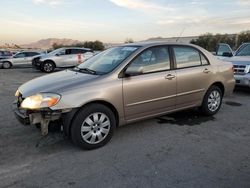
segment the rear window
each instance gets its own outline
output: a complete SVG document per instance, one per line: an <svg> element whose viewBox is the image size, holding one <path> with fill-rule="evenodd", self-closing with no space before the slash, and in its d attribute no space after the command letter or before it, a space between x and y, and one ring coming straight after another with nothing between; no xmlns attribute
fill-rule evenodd
<svg viewBox="0 0 250 188"><path fill-rule="evenodd" d="M179 46L181 47L177 46L179 47L173 47L174 54L175 56L176 64L177 68L186 68L191 67L204 65L208 65L209 63L208 61L203 54L202 54L197 50L191 47L187 47Z"/></svg>

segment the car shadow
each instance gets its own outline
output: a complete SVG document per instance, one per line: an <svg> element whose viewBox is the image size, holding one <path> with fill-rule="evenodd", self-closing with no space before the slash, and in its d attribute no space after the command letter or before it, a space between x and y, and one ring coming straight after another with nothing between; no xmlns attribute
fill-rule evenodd
<svg viewBox="0 0 250 188"><path fill-rule="evenodd" d="M190 110L188 110L166 115L156 118L158 124L172 124L180 126L185 126L183 125L192 126L199 125L206 122L215 120L215 117L213 116L206 116L201 114L198 110L194 109Z"/></svg>

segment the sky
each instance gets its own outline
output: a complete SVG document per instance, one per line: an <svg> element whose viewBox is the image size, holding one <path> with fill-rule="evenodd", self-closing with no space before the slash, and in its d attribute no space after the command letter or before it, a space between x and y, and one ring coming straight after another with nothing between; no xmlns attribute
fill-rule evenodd
<svg viewBox="0 0 250 188"><path fill-rule="evenodd" d="M25 44L46 38L69 38L83 41L90 40L100 40L104 42L117 43L124 42L126 38L131 38L136 41L138 41L154 37L173 37L178 36L183 32L183 36L194 36L206 33L235 33L246 30L250 30L250 0L173 0L0 0L0 44L8 43Z"/></svg>

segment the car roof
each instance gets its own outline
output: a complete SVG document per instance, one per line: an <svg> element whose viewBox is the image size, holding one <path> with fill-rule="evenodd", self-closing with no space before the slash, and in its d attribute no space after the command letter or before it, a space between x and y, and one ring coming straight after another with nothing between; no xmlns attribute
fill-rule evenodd
<svg viewBox="0 0 250 188"><path fill-rule="evenodd" d="M34 53L32 52L39 53L41 52L34 51L21 51L16 53L26 53L31 52Z"/></svg>
<svg viewBox="0 0 250 188"><path fill-rule="evenodd" d="M164 42L147 41L145 42L141 42L129 43L121 45L119 46L136 46L147 47L161 45L180 45L191 46L196 47L198 46L189 43L173 42L166 42L162 41Z"/></svg>
<svg viewBox="0 0 250 188"><path fill-rule="evenodd" d="M78 47L63 47L58 49L79 49L88 50L92 50L90 48Z"/></svg>

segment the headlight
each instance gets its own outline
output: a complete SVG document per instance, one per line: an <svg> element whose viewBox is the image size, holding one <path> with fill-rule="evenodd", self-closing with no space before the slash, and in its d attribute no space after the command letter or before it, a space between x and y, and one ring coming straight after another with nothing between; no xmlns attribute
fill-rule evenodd
<svg viewBox="0 0 250 188"><path fill-rule="evenodd" d="M60 95L52 93L40 93L26 98L25 99L21 104L22 109L23 108L30 109L37 109L51 107L57 104L59 101L61 97Z"/></svg>
<svg viewBox="0 0 250 188"><path fill-rule="evenodd" d="M16 97L19 97L20 93L18 89L15 94Z"/></svg>
<svg viewBox="0 0 250 188"><path fill-rule="evenodd" d="M247 65L247 67L246 65L247 73L250 73L250 65Z"/></svg>

